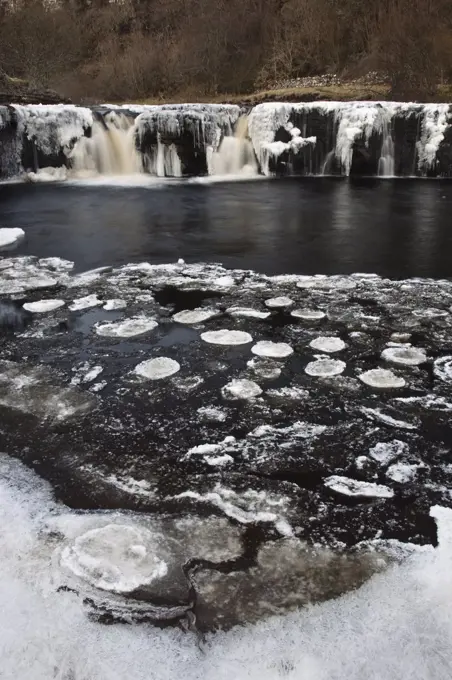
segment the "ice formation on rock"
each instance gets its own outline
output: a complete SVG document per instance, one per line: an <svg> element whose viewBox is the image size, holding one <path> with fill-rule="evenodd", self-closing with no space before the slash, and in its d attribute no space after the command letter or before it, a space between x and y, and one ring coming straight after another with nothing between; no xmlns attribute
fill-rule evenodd
<svg viewBox="0 0 452 680"><path fill-rule="evenodd" d="M404 387L406 383L405 379L395 374L391 371L386 369L372 369L359 375L359 379L368 386L379 389L395 389Z"/></svg>
<svg viewBox="0 0 452 680"><path fill-rule="evenodd" d="M252 399L262 394L262 390L258 384L250 380L244 379L237 379L233 380L222 388L222 395L225 399L234 400L247 400Z"/></svg>
<svg viewBox="0 0 452 680"><path fill-rule="evenodd" d="M260 341L251 348L251 352L257 356L278 359L283 359L293 354L293 350L291 346L286 343L279 343L271 341Z"/></svg>
<svg viewBox="0 0 452 680"><path fill-rule="evenodd" d="M339 338L331 336L323 336L316 338L310 342L310 347L315 350L327 353L335 353L343 350L346 346L344 342Z"/></svg>
<svg viewBox="0 0 452 680"><path fill-rule="evenodd" d="M159 357L142 362L135 367L134 372L140 377L151 380L159 380L173 375L180 370L180 364L175 360L165 357Z"/></svg>
<svg viewBox="0 0 452 680"><path fill-rule="evenodd" d="M229 346L237 346L251 343L253 340L252 336L248 333L243 331L228 330L224 329L225 330L209 331L201 334L202 340L210 344Z"/></svg>

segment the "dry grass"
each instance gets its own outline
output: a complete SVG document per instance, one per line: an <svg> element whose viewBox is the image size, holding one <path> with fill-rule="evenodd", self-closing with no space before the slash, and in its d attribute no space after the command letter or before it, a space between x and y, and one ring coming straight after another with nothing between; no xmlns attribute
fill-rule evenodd
<svg viewBox="0 0 452 680"><path fill-rule="evenodd" d="M380 85L366 86L344 83L345 84L320 87L301 87L260 91L250 94L227 94L209 95L198 93L194 91L184 91L169 97L150 98L132 102L138 104L159 105L186 102L213 103L224 103L239 104L245 106L253 106L260 103L281 101L290 102L325 101L384 101L390 97L390 90L389 85ZM437 89L437 96L431 99L437 102L452 102L452 85L439 85Z"/></svg>

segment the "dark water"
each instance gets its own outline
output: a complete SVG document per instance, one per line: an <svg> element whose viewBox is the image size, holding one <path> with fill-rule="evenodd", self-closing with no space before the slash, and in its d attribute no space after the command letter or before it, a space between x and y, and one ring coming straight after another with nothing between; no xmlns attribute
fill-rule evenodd
<svg viewBox="0 0 452 680"><path fill-rule="evenodd" d="M451 249L452 245L452 183L439 181L405 180L390 181L307 178L233 183L209 184L169 182L157 188L72 185L0 185L0 222L3 227L23 227L28 236L17 253L59 257L75 260L78 271L102 265L147 260L153 263L174 261L182 256L186 261L220 261L228 267L249 268L268 273L338 273L373 272L396 278L413 276L452 277Z"/></svg>

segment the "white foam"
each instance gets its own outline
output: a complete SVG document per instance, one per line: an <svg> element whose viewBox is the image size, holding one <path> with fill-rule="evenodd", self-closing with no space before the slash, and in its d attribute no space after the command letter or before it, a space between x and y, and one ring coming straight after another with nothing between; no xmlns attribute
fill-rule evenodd
<svg viewBox="0 0 452 680"><path fill-rule="evenodd" d="M265 304L268 308L273 309L287 308L293 305L294 301L290 298L283 296L272 298L265 300Z"/></svg>
<svg viewBox="0 0 452 680"><path fill-rule="evenodd" d="M394 492L388 487L378 484L369 482L361 481L346 477L335 475L326 479L324 483L326 487L338 493L349 496L367 498L391 498L394 496Z"/></svg>
<svg viewBox="0 0 452 680"><path fill-rule="evenodd" d="M427 357L424 350L411 347L389 347L383 351L381 356L385 361L408 366L417 366L427 361Z"/></svg>
<svg viewBox="0 0 452 680"><path fill-rule="evenodd" d="M141 316L136 316L128 319L114 322L102 322L95 325L95 332L101 336L116 338L128 338L144 334L156 328L159 324L152 318Z"/></svg>
<svg viewBox="0 0 452 680"><path fill-rule="evenodd" d="M23 229L19 228L0 228L0 249L9 247L16 244L20 241L25 237L25 233Z"/></svg>
<svg viewBox="0 0 452 680"><path fill-rule="evenodd" d="M242 331L229 330L223 329L225 330L212 331L206 332L201 334L201 337L205 342L210 344L230 346L242 345L250 343L254 340L249 333Z"/></svg>
<svg viewBox="0 0 452 680"><path fill-rule="evenodd" d="M141 377L150 380L160 380L172 376L180 370L180 364L176 361L172 359L164 357L160 357L142 362L135 367L134 372Z"/></svg>
<svg viewBox="0 0 452 680"><path fill-rule="evenodd" d="M127 593L151 583L165 576L168 570L166 563L154 555L155 540L151 532L143 528L117 524L111 524L104 527L88 531L75 539L72 545L65 548L61 556L61 565L96 588L117 593Z"/></svg>
<svg viewBox="0 0 452 680"><path fill-rule="evenodd" d="M331 336L323 336L313 339L310 343L310 347L315 350L327 353L333 353L341 351L346 347L344 341L339 338Z"/></svg>
<svg viewBox="0 0 452 680"><path fill-rule="evenodd" d="M75 299L69 306L70 311L80 311L98 306L103 305L103 301L99 299L96 294L90 294L90 295Z"/></svg>
<svg viewBox="0 0 452 680"><path fill-rule="evenodd" d="M312 377L333 377L342 374L346 367L346 363L340 360L324 359L319 359L315 361L308 363L305 368L305 372Z"/></svg>
<svg viewBox="0 0 452 680"><path fill-rule="evenodd" d="M177 313L173 315L173 320L179 323L191 325L199 324L204 322L216 316L220 313L216 310L212 309L199 308L194 310L185 310Z"/></svg>
<svg viewBox="0 0 452 680"><path fill-rule="evenodd" d="M262 394L262 390L258 384L250 380L244 379L237 379L233 380L222 388L222 396L227 399L234 400L247 400L252 399Z"/></svg>
<svg viewBox="0 0 452 680"><path fill-rule="evenodd" d="M291 312L291 316L305 320L315 321L323 319L326 316L324 312L320 310L306 309L296 309Z"/></svg>
<svg viewBox="0 0 452 680"><path fill-rule="evenodd" d="M37 313L45 313L53 311L60 308L64 306L65 304L64 300L56 299L50 299L46 300L42 300L23 304L24 309L30 312Z"/></svg>
<svg viewBox="0 0 452 680"><path fill-rule="evenodd" d="M392 371L384 369L372 369L359 375L359 379L368 386L379 389L396 389L404 387L406 383L405 379L399 376L395 375Z"/></svg>
<svg viewBox="0 0 452 680"><path fill-rule="evenodd" d="M270 341L260 341L251 348L251 352L257 356L278 359L286 358L294 353L291 346L286 343L278 343Z"/></svg>

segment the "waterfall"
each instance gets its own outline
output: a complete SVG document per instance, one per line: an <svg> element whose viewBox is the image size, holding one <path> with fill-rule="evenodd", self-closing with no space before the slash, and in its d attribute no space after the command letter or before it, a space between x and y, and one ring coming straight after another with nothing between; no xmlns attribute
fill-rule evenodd
<svg viewBox="0 0 452 680"><path fill-rule="evenodd" d="M452 106L448 104L425 104L386 102L312 102L308 103L270 103L257 105L245 116L237 105L188 104L156 106L106 105L92 109L71 105L23 105L0 106L0 179L22 176L32 181L61 181L66 177L80 177L149 174L160 177L201 176L208 174L219 177L289 174L308 175L312 174L402 176L452 177Z"/></svg>
<svg viewBox="0 0 452 680"><path fill-rule="evenodd" d="M146 171L149 173L158 177L182 177L182 166L175 144L166 145L162 142L160 133L157 133L157 144L155 149L154 147L146 154L145 163Z"/></svg>
<svg viewBox="0 0 452 680"><path fill-rule="evenodd" d="M142 166L141 157L136 148L135 137L134 120L124 114L111 111L100 120L93 121L91 137L82 136L78 141L69 156L71 162L72 174L77 177L91 176L96 174L107 175L130 175L142 172Z"/></svg>
<svg viewBox="0 0 452 680"><path fill-rule="evenodd" d="M382 141L381 154L378 165L378 176L383 177L395 177L394 143L392 135L391 124L389 120L385 119L382 124L381 130L382 134Z"/></svg>
<svg viewBox="0 0 452 680"><path fill-rule="evenodd" d="M258 168L253 148L248 136L248 120L247 116L241 116L237 122L234 135L230 135L224 136L217 151L211 148L208 154L208 169L209 175L222 176L228 175L233 176L254 176L258 174Z"/></svg>

